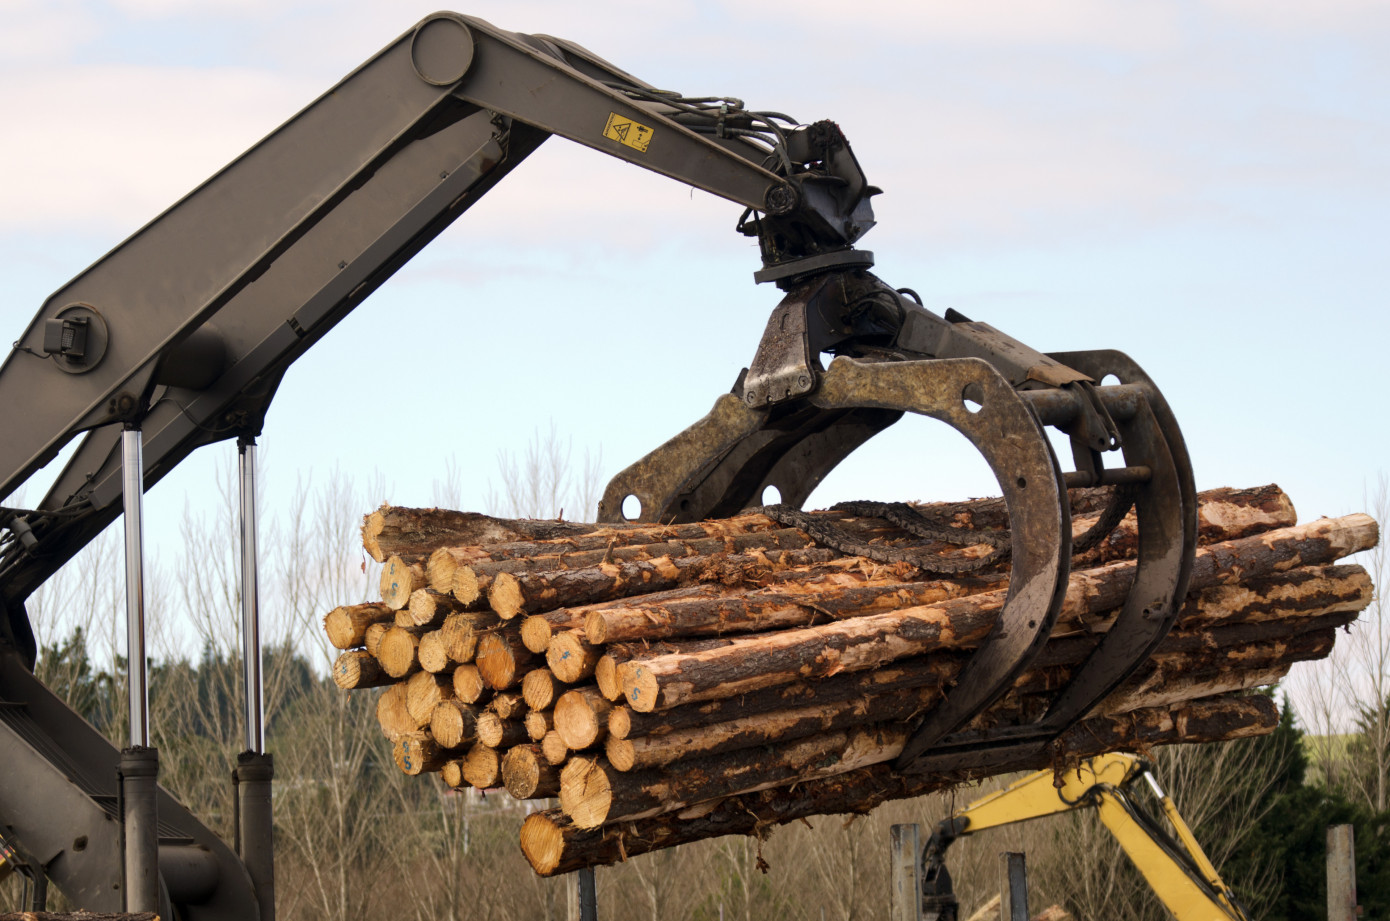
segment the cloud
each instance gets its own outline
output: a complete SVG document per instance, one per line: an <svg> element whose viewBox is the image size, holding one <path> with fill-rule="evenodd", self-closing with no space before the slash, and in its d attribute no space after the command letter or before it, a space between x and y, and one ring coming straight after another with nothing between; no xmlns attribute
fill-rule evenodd
<svg viewBox="0 0 1390 921"><path fill-rule="evenodd" d="M64 227L103 225L130 231L167 207L284 120L317 91L283 75L231 68L210 70L172 67L89 66L75 69L34 69L23 83L9 81L0 90L0 103L12 121L11 137L0 157L8 181L0 185L0 231L25 228L40 231Z"/></svg>
<svg viewBox="0 0 1390 921"><path fill-rule="evenodd" d="M976 245L1243 217L1241 200L1262 195L1277 209L1299 194L1344 196L1355 186L1381 188L1389 118L1369 88L1383 72L1370 46L1348 33L1335 66L1320 66L1327 52L1292 33L1255 45L1251 32L1224 26L1203 33L1171 5L1132 6L1096 0L1028 4L931 2L913 5L866 0L858 20L883 38L869 45L822 0L805 0L781 33L767 26L780 14L765 0L712 8L678 2L646 16L635 2L606 3L603 21L573 4L483 2L469 7L501 27L570 37L648 80L697 92L724 91L809 119L829 115L844 125L871 180L888 191L877 205L884 224L870 241L894 233L938 245ZM358 2L333 7L319 1L266 7L258 0L226 0L213 8L178 0L124 0L126 9L183 17L194 54L235 6L263 46L223 50L257 66L189 67L185 53L170 64L49 64L10 61L0 92L15 138L0 154L8 175L23 178L0 187L0 230L137 227L244 150L425 13ZM703 241L726 236L738 208L562 141L553 139L476 207L465 223L484 222L497 245L651 247L676 234ZM1209 0L1232 17L1254 15L1237 0ZM1360 16L1365 4L1333 0L1339 15ZM28 22L39 23L44 6L20 3ZM88 16L66 35L91 34L97 17Z"/></svg>

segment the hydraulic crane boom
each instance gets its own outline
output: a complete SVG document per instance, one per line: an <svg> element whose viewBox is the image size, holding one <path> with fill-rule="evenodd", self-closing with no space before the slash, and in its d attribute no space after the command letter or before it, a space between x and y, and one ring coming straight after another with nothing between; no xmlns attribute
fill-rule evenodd
<svg viewBox="0 0 1390 921"><path fill-rule="evenodd" d="M16 642L33 654L20 606L36 587L116 516L121 490L117 444L122 425L138 423L144 430L145 483L151 486L199 445L257 433L280 379L293 361L553 133L732 200L765 215L760 227L765 265L773 267L844 250L872 225L870 188L834 125L796 126L743 110L736 100L689 100L659 91L567 41L505 32L475 18L440 13L428 18L49 298L0 368L0 403L25 410L7 417L0 445L0 496L11 494L73 438L88 433L45 497L27 514L4 514L17 539L0 553L0 597ZM784 141L774 153L763 138ZM815 165L791 163L794 154Z"/></svg>

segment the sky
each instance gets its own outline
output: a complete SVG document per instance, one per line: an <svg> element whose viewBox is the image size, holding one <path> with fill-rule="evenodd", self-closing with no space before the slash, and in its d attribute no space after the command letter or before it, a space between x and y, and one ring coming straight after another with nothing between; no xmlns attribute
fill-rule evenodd
<svg viewBox="0 0 1390 921"><path fill-rule="evenodd" d="M807 122L830 117L842 126L872 184L878 225L863 240L885 282L916 289L937 314L952 307L1044 351L1113 348L1128 352L1161 386L1185 433L1199 488L1280 483L1305 519L1362 510L1387 461L1381 359L1389 341L1390 5L1369 0L1197 0L1132 4L1114 0L797 2L479 2L460 10L506 29L567 37L650 83L692 95L731 95ZM740 207L553 138L289 370L260 440L270 474L262 508L283 508L296 484L336 471L380 487L371 504L431 505L439 480L455 470L460 505L482 509L502 451L517 451L551 425L576 451L600 456L605 479L702 416L750 360L779 292L753 283L757 247L732 231ZM0 0L0 106L6 114L0 162L0 321L18 337L46 296L429 13L430 7L342 0ZM987 467L956 434L927 420L907 420L856 453L811 496L812 507L847 499L954 499L993 491ZM235 449L207 448L149 493L154 545L177 540L173 523Z"/></svg>

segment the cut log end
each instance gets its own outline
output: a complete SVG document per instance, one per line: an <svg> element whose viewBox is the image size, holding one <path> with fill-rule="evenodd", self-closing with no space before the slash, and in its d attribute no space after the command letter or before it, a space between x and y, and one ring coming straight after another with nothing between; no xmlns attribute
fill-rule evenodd
<svg viewBox="0 0 1390 921"><path fill-rule="evenodd" d="M394 611L399 611L408 607L411 594L417 589L424 587L424 577L423 568L418 564L407 564L401 557L393 555L386 560L380 579L381 601Z"/></svg>
<svg viewBox="0 0 1390 921"><path fill-rule="evenodd" d="M612 788L607 775L598 759L582 758L571 758L561 772L560 800L562 809L579 828L595 828L604 823L609 813L613 797Z"/></svg>
<svg viewBox="0 0 1390 921"><path fill-rule="evenodd" d="M512 619L523 613L524 597L517 579L512 573L501 572L494 577L487 593L489 606L503 619Z"/></svg>
<svg viewBox="0 0 1390 921"><path fill-rule="evenodd" d="M519 799L529 799L555 796L560 790L559 770L545 760L541 746L533 744L512 747L503 758L502 771L504 785L513 796Z"/></svg>
<svg viewBox="0 0 1390 921"><path fill-rule="evenodd" d="M603 650L594 646L577 630L570 630L552 637L546 652L546 661L555 677L567 684L576 684L593 675L595 667L601 656Z"/></svg>
<svg viewBox="0 0 1390 921"><path fill-rule="evenodd" d="M565 852L565 837L558 823L564 820L550 813L540 812L527 816L520 831L520 845L524 855L537 874L544 877L552 875L556 871Z"/></svg>
<svg viewBox="0 0 1390 921"><path fill-rule="evenodd" d="M481 597L482 591L477 575L470 566L460 566L455 570L452 587L452 593L459 602L465 605L472 605Z"/></svg>

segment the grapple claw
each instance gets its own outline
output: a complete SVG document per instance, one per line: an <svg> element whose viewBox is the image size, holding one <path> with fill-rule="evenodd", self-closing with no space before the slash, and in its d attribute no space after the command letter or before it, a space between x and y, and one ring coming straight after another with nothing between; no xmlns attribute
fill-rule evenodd
<svg viewBox="0 0 1390 921"><path fill-rule="evenodd" d="M1169 631L1187 589L1196 540L1196 496L1190 464L1176 421L1156 386L1135 363L1119 352L1095 351L1039 356L1018 344L1009 354L1060 369L1058 381L1006 378L989 359L970 357L869 361L838 357L807 394L756 409L735 393L721 397L709 415L612 479L600 504L599 521L622 521L624 500L635 495L642 505L636 520L676 522L728 515L758 503L766 486L777 486L785 505L795 512L825 475L858 446L908 412L951 424L978 449L996 476L1008 508L1012 568L1005 602L996 623L962 670L942 702L922 718L894 765L898 770L916 772L959 769L995 761L1003 749L1039 751L1088 712L1137 668ZM1002 696L1045 646L1066 595L1072 546L1068 485L1114 485L1124 489L1123 499L1106 518L1106 529L1116 524L1132 498L1138 521L1138 557L1134 583L1114 625L1038 723L964 732L971 719ZM1063 475L1044 428L1053 425L1071 436L1077 471ZM1121 452L1125 465L1105 468L1099 459L1107 451ZM1003 334L988 328L987 342L1005 342ZM1120 378L1118 386L1099 385L1109 374Z"/></svg>

